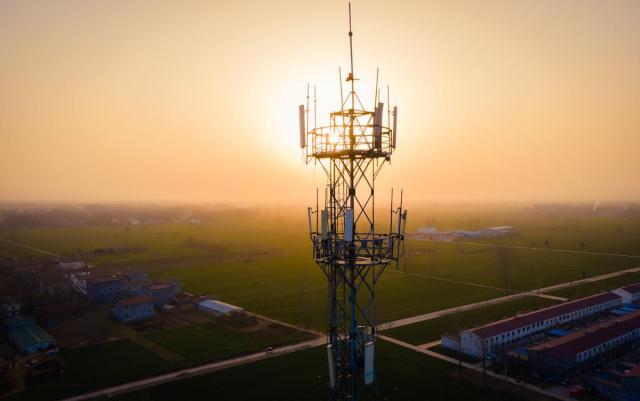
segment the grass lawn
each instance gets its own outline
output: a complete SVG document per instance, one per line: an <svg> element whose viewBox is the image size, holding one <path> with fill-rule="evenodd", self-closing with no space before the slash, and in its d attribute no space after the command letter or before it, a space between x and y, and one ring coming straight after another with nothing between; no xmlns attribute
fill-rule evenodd
<svg viewBox="0 0 640 401"><path fill-rule="evenodd" d="M327 381L326 352L323 346L262 361L151 388L114 398L120 401L159 401L185 399L209 399L218 401L255 400L273 401L292 400L318 401L327 399ZM377 344L377 359L380 400L392 400L405 401L418 400L477 401L492 400L513 401L518 399L503 393L499 395L495 392L466 382L461 382L454 377L456 370L443 362L380 340Z"/></svg>
<svg viewBox="0 0 640 401"><path fill-rule="evenodd" d="M505 317L512 316L519 312L529 311L533 310L556 303L555 301L548 299L531 296L526 297L503 303L488 306L477 309L449 315L405 326L399 327L384 331L383 334L415 345L419 345L439 339L441 335L446 332L456 332L461 329L471 328L487 322L499 320Z"/></svg>

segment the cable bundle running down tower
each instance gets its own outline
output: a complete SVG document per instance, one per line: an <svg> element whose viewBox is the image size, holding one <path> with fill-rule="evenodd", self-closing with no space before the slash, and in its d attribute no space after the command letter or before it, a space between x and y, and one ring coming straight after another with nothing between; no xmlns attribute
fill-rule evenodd
<svg viewBox="0 0 640 401"><path fill-rule="evenodd" d="M384 104L379 98L378 82L376 84L373 110L366 110L356 92L353 65L353 35L351 31L351 8L349 4L350 71L346 79L350 89L344 98L340 73L341 110L330 113L329 126L316 126L316 101L314 92L313 128L309 129L309 91L307 87L307 104L299 106L300 144L305 153L307 163L313 160L322 167L327 177L323 205L319 204L318 195L315 208L308 208L308 221L314 259L328 279L328 339L327 352L329 368L329 400L342 400L375 399L377 395L376 372L374 361L376 334L376 285L388 264L399 259L405 229L407 213L402 207L402 194L399 207L394 208L392 190L390 214L382 223L375 221L375 181L384 164L389 161L397 143L397 107L387 109L385 120ZM376 226L389 225L385 233L376 231Z"/></svg>

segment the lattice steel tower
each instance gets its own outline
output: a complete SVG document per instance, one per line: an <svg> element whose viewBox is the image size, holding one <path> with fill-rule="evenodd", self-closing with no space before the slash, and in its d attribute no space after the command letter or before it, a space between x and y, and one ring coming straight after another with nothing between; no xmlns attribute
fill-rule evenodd
<svg viewBox="0 0 640 401"><path fill-rule="evenodd" d="M316 97L314 88L313 111L309 107L310 99L308 86L306 105L299 106L300 132L300 146L304 150L306 163L313 161L322 167L327 177L323 204L316 195L316 208L308 208L308 221L314 259L328 279L328 339L327 352L329 367L329 400L377 399L376 371L374 361L376 334L376 285L388 264L399 259L407 213L402 207L402 194L399 207L394 208L392 190L390 214L382 222L375 219L375 180L385 163L389 162L397 142L397 106L384 112L384 105L380 100L377 77L373 110L367 110L356 93L353 63L353 34L351 30L351 8L349 4L349 27L350 69L346 81L350 89L344 97L343 93L342 76L340 71L340 110L330 113L329 126L316 126ZM313 128L309 127L309 116L313 114ZM384 224L385 232L378 231Z"/></svg>

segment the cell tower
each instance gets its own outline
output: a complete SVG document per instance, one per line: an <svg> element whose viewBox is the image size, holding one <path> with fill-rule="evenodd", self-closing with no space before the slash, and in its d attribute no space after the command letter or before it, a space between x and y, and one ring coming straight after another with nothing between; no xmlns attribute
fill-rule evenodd
<svg viewBox="0 0 640 401"><path fill-rule="evenodd" d="M388 264L399 259L405 229L407 212L402 208L402 193L399 207L394 208L392 190L390 212L383 222L375 220L375 181L385 163L389 162L397 143L397 106L385 113L376 77L376 84L373 110L365 108L356 92L353 64L353 34L351 30L351 8L349 4L349 27L350 71L346 79L349 89L345 97L343 93L342 75L339 71L341 109L330 114L329 126L317 126L315 88L313 102L313 128L309 128L309 119L312 112L309 107L310 99L308 85L306 105L299 105L300 145L304 151L306 164L312 161L322 167L327 177L322 206L316 193L316 208L308 208L308 225L313 248L313 258L328 278L328 338L327 353L329 369L329 400L377 399L376 370L374 360L376 336L376 285ZM383 234L376 229L388 223L389 227Z"/></svg>

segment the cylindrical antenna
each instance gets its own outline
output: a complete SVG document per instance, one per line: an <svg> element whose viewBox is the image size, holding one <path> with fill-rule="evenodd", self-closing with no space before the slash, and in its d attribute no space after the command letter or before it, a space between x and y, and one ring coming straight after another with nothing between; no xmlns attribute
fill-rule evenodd
<svg viewBox="0 0 640 401"><path fill-rule="evenodd" d="M387 126L389 127L391 126L391 122L390 118L391 114L390 93L390 89L388 84L387 86L387 107L388 115Z"/></svg>
<svg viewBox="0 0 640 401"><path fill-rule="evenodd" d="M317 104L316 89L316 85L314 85L314 131L317 127Z"/></svg>

